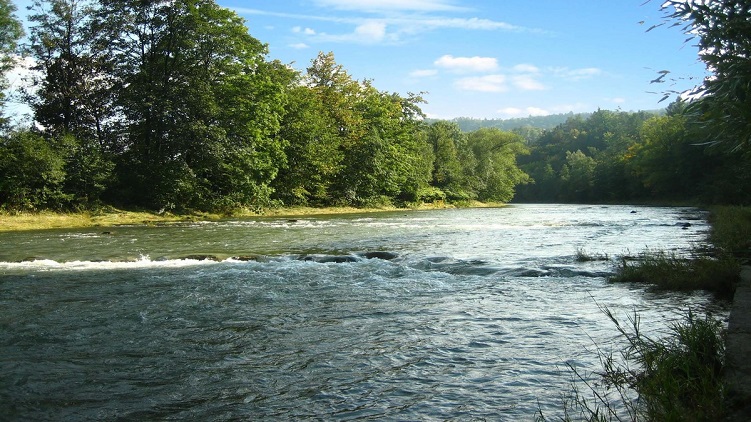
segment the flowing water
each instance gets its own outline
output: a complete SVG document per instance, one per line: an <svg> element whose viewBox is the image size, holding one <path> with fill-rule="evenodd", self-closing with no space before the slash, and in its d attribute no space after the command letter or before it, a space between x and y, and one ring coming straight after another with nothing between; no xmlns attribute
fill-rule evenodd
<svg viewBox="0 0 751 422"><path fill-rule="evenodd" d="M613 326L598 307L605 306L624 317L638 311L643 326L657 334L689 308L727 312L706 294L656 293L643 286L610 284L606 280L619 256L656 248L684 253L707 237L705 215L697 209L608 206L518 205L503 208L399 212L290 219L261 218L158 226L0 233L0 419L5 420L429 420L532 420L537 409L558 409L572 378L566 362L589 371L598 369L597 346L607 350L620 344ZM578 263L577 251L611 259Z"/></svg>

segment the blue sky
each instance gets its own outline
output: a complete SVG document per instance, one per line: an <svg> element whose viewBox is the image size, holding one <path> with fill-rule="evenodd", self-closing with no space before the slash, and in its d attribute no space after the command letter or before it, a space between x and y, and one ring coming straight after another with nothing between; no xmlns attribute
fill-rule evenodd
<svg viewBox="0 0 751 422"><path fill-rule="evenodd" d="M697 58L697 48L684 43L685 37L678 28L663 27L647 32L650 26L661 22L660 1L630 0L287 0L283 1L247 0L218 0L219 5L231 8L246 19L252 35L269 45L270 57L304 70L319 51L334 53L337 61L356 79L372 79L377 89L401 93L426 91L423 109L430 117L443 118L461 117L494 118L522 117L567 112L589 112L597 109L648 110L664 107L669 101L658 103L662 95L647 92L667 89L686 90L704 77L705 67ZM661 69L672 71L664 84L649 84ZM673 87L669 77L680 77Z"/></svg>
<svg viewBox="0 0 751 422"><path fill-rule="evenodd" d="M647 92L669 89L683 91L698 83L705 74L705 66L697 59L697 48L683 43L685 38L678 28L661 27L646 33L650 26L661 22L660 0L629 0L217 0L217 4L234 10L247 21L250 35L269 45L270 56L303 71L320 51L332 53L355 80L371 79L377 89L403 94L425 92L423 110L429 117L442 118L464 117L487 118L504 118L572 112L590 112L598 109L649 110L666 106L669 101L658 103L662 95ZM664 84L650 84L660 70L671 70ZM17 0L16 4L22 16L31 0Z"/></svg>

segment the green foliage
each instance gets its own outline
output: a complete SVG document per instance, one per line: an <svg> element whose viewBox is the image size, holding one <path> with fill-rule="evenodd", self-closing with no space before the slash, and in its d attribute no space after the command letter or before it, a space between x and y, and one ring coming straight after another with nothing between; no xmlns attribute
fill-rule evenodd
<svg viewBox="0 0 751 422"><path fill-rule="evenodd" d="M49 208L58 210L66 206L71 197L62 190L65 179L65 162L63 153L40 135L27 131L17 131L12 133L6 139L0 139L0 207L6 210L18 210L35 211Z"/></svg>
<svg viewBox="0 0 751 422"><path fill-rule="evenodd" d="M15 55L18 41L24 34L23 28L19 20L15 15L16 9L15 5L9 0L0 0L0 126L6 125L6 120L2 115L5 102L5 95L4 91L8 86L6 78L6 74L15 64Z"/></svg>
<svg viewBox="0 0 751 422"><path fill-rule="evenodd" d="M476 194L479 201L500 202L508 202L513 198L516 185L529 182L529 176L516 165L516 157L528 152L521 137L511 133L492 128L483 128L468 134L467 147L472 156L465 159L464 171L469 180L469 186Z"/></svg>
<svg viewBox="0 0 751 422"><path fill-rule="evenodd" d="M748 36L751 31L751 4L734 0L718 0L703 2L683 0L670 0L663 3L661 7L665 14L666 24L672 22L683 25L683 30L690 39L697 39L701 59L712 73L693 93L699 99L690 103L686 111L698 123L707 129L707 134L715 141L727 146L731 151L748 150L751 145L751 71L750 62L751 40Z"/></svg>
<svg viewBox="0 0 751 422"><path fill-rule="evenodd" d="M575 376L571 392L565 397L559 420L568 421L576 420L599 421L629 420L636 421L716 421L725 418L724 391L721 373L725 358L722 322L708 316L700 317L689 311L682 320L671 324L669 333L661 338L650 337L641 330L639 316L635 313L628 318L628 325L622 324L608 308L600 308L614 324L619 336L627 342L618 354L608 353L597 347L603 371L593 374L583 374L570 363L569 366ZM542 421L548 420L540 409L535 420Z"/></svg>
<svg viewBox="0 0 751 422"><path fill-rule="evenodd" d="M751 256L751 208L738 206L716 206L711 209L709 220L711 224L711 228L709 240L721 253L732 255L742 263L747 263Z"/></svg>
<svg viewBox="0 0 751 422"><path fill-rule="evenodd" d="M660 200L747 203L751 201L751 151L733 154L705 147L718 134L730 138L729 126L712 126L713 134L696 128L722 119L736 123L742 138L746 108L745 38L735 36L746 24L731 15L728 1L702 5L676 1L666 2L666 10L676 10L671 19L684 19L702 39L706 59L718 76L701 88L706 95L700 101L671 103L665 115L599 110L589 115L561 115L504 121L468 119L427 123L419 107L424 101L419 94L402 95L377 90L369 80L355 81L330 53L319 53L303 75L276 61L267 61L267 46L251 36L241 17L211 0L178 0L167 2L96 0L33 0L30 17L30 47L39 75L27 97L46 143L63 163L55 200L32 201L35 207L66 203L74 207L93 207L102 202L167 210L215 210L225 213L277 204L337 205L412 204L425 200L464 203L472 201L611 202ZM0 0L0 43L6 71L20 31L12 4ZM732 13L746 17L747 8L740 7ZM4 207L30 206L7 202Z"/></svg>

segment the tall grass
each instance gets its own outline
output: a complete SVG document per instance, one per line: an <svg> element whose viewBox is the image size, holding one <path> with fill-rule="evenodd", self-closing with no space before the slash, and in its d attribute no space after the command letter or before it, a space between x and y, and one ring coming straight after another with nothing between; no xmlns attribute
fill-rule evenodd
<svg viewBox="0 0 751 422"><path fill-rule="evenodd" d="M706 290L714 292L723 297L731 298L739 279L741 264L748 263L751 258L751 208L734 206L718 206L711 209L709 219L711 226L709 238L709 245L696 249L691 257L685 258L671 252L659 251L644 251L635 258L622 257L616 269L616 274L609 279L614 282L638 282L652 284L656 289L671 290Z"/></svg>
<svg viewBox="0 0 751 422"><path fill-rule="evenodd" d="M622 257L616 269L616 274L610 277L611 282L635 282L652 284L656 289L681 291L696 290L705 290L714 292L723 297L732 297L740 272L740 264L734 257L726 253L722 253L716 257L701 255L695 255L689 258L681 257L672 252L658 251L646 251L641 253L634 259Z"/></svg>
<svg viewBox="0 0 751 422"><path fill-rule="evenodd" d="M725 357L722 322L709 317L699 317L690 310L682 320L670 325L670 331L665 338L653 338L641 331L639 318L636 312L628 318L628 324L623 324L606 308L600 308L615 325L619 334L625 341L625 346L616 354L604 352L598 347L599 358L603 368L602 372L594 374L582 374L575 366L569 365L575 375L571 392L564 397L561 414L553 416L554 420L567 421L581 420L590 421L720 421L725 416L724 395L721 372ZM548 421L550 417L538 409L536 421Z"/></svg>
<svg viewBox="0 0 751 422"><path fill-rule="evenodd" d="M724 331L721 322L708 316L700 317L689 310L682 321L670 325L668 335L658 338L650 337L640 330L639 316L635 313L628 318L628 324L623 324L606 308L601 309L614 324L619 335L626 340L626 346L615 355L598 350L602 371L594 374L582 374L575 366L569 365L574 377L571 391L564 398L560 415L555 415L554 420L567 421L579 420L592 421L716 421L726 419L725 390L721 377L725 357ZM711 208L709 221L712 227L709 238L710 246L695 250L692 257L682 257L672 252L658 251L646 251L635 257L621 257L611 281L648 283L658 289L673 290L708 290L730 298L739 279L740 266L751 261L751 208L723 206ZM550 417L539 410L536 421L548 421ZM590 260L590 255L577 251L577 260Z"/></svg>
<svg viewBox="0 0 751 422"><path fill-rule="evenodd" d="M710 212L709 221L712 227L710 232L709 241L717 249L723 252L731 255L743 263L747 263L751 258L751 207L729 206L719 206L711 208Z"/></svg>

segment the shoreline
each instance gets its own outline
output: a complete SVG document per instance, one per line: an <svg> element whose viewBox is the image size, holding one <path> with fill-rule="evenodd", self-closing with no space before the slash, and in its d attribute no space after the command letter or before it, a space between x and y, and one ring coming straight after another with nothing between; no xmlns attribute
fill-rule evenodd
<svg viewBox="0 0 751 422"><path fill-rule="evenodd" d="M150 225L205 221L214 221L235 218L239 219L248 218L286 218L356 214L360 213L397 212L462 208L489 208L506 206L506 204L473 202L462 206L442 203L424 204L414 207L391 207L369 208L341 207L311 207L297 206L266 209L259 213L247 211L231 215L224 215L212 213L198 213L184 214L158 213L147 211L132 211L110 208L105 211L60 212L44 211L38 212L0 213L0 232L13 232L52 229L71 229L95 227L113 227L123 225Z"/></svg>

